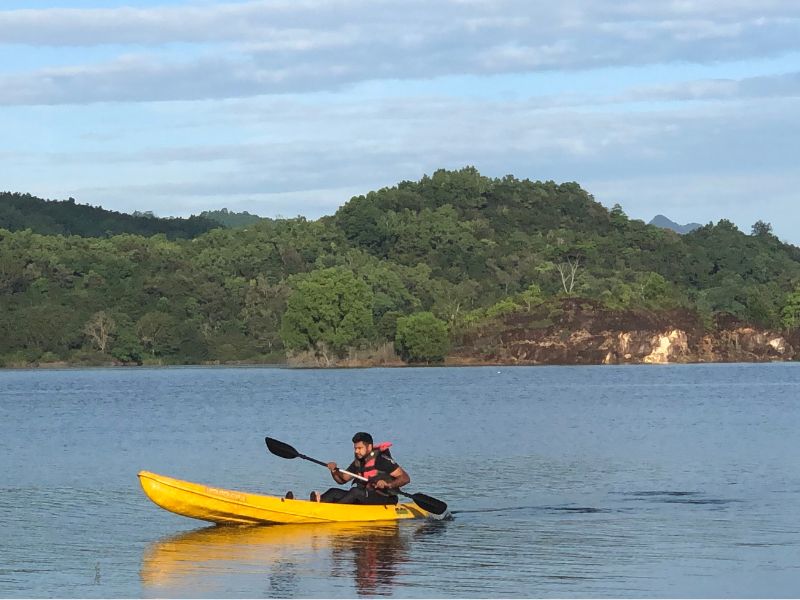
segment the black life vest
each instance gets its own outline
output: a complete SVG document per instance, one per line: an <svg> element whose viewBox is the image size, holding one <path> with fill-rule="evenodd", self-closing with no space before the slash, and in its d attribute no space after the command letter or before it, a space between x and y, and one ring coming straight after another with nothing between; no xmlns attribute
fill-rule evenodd
<svg viewBox="0 0 800 600"><path fill-rule="evenodd" d="M380 471L376 464L378 459L381 455L391 458L389 448L393 445L389 442L383 442L373 446L373 450L362 459L355 459L353 464L355 468L354 473L368 479L376 478L391 481L392 477L388 472ZM366 482L354 478L354 484L362 487L366 486Z"/></svg>

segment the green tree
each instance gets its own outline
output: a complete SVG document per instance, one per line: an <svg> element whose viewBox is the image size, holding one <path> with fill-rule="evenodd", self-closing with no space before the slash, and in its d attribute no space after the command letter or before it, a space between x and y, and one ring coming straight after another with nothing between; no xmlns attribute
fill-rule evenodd
<svg viewBox="0 0 800 600"><path fill-rule="evenodd" d="M784 328L790 331L797 329L800 325L800 287L798 287L792 292L787 295L783 307L781 310L781 322Z"/></svg>
<svg viewBox="0 0 800 600"><path fill-rule="evenodd" d="M134 332L130 329L125 328L120 330L114 342L111 352L111 356L120 362L141 364L144 353L141 343Z"/></svg>
<svg viewBox="0 0 800 600"><path fill-rule="evenodd" d="M671 308L675 306L679 303L677 295L673 286L660 274L653 272L647 272L637 275L635 282L635 287L642 305L648 308L655 309Z"/></svg>
<svg viewBox="0 0 800 600"><path fill-rule="evenodd" d="M770 223L759 220L754 223L751 229L751 233L755 236L763 236L761 237L772 235L772 226Z"/></svg>
<svg viewBox="0 0 800 600"><path fill-rule="evenodd" d="M529 312L536 306L540 304L545 300L540 286L534 283L530 285L522 292L518 295L519 301L525 305L527 311Z"/></svg>
<svg viewBox="0 0 800 600"><path fill-rule="evenodd" d="M312 350L323 354L329 349L338 354L361 341L374 336L372 309L373 295L368 285L351 271L342 267L334 267L314 271L308 274L291 278L290 283L292 290L287 300L287 306L281 322L280 334L286 348L293 351L303 351Z"/></svg>
<svg viewBox="0 0 800 600"><path fill-rule="evenodd" d="M445 322L437 318L430 312L421 312L406 317L402 317L397 320L397 328L395 340L395 348L402 358L409 362L423 362L427 363L443 361L449 348L449 340L447 328Z"/></svg>
<svg viewBox="0 0 800 600"><path fill-rule="evenodd" d="M244 325L246 334L254 340L261 352L269 353L281 347L279 332L282 315L286 307L286 300L289 293L289 287L283 282L271 286L266 277L260 276L249 282L244 298L244 306L240 314Z"/></svg>
<svg viewBox="0 0 800 600"><path fill-rule="evenodd" d="M619 203L615 203L612 208L609 214L610 221L618 228L623 228L627 226L628 222L628 217Z"/></svg>
<svg viewBox="0 0 800 600"><path fill-rule="evenodd" d="M510 314L512 314L520 310L520 305L510 298L505 298L486 309L486 316L489 318L495 318L504 316Z"/></svg>
<svg viewBox="0 0 800 600"><path fill-rule="evenodd" d="M154 356L162 356L172 354L176 351L179 341L176 336L176 320L170 315L160 311L151 311L142 316L136 324L136 331L142 346Z"/></svg>

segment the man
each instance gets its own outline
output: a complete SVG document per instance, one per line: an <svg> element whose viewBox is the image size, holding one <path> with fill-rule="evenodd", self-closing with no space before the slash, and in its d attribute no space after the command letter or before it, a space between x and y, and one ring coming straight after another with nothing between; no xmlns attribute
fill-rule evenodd
<svg viewBox="0 0 800 600"><path fill-rule="evenodd" d="M397 504L397 496L390 491L406 485L410 482L410 476L392 458L387 448L392 444L384 443L376 447L370 434L365 432L357 432L352 439L355 458L345 471L366 477L369 481L365 482L341 471L335 462L326 463L333 478L339 484L344 484L353 479L354 484L349 491L338 488L331 488L321 495L312 491L311 501L351 504Z"/></svg>

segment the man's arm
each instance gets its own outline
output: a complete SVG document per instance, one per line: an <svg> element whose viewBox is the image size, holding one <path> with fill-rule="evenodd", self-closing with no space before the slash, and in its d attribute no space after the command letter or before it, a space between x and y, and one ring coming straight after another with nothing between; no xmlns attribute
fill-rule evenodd
<svg viewBox="0 0 800 600"><path fill-rule="evenodd" d="M351 480L352 476L346 474L339 470L338 465L334 462L328 462L327 466L331 472L333 479L339 484L344 484Z"/></svg>
<svg viewBox="0 0 800 600"><path fill-rule="evenodd" d="M378 489L398 489L410 483L410 477L402 467L398 466L395 470L389 473L390 477L392 477L392 481L378 480L374 486Z"/></svg>

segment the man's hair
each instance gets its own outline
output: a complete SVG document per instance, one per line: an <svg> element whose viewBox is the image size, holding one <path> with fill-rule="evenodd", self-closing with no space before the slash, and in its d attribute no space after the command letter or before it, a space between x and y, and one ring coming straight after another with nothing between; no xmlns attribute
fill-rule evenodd
<svg viewBox="0 0 800 600"><path fill-rule="evenodd" d="M373 438L369 433L363 432L358 432L352 437L352 442L355 444L361 442L367 445L374 445Z"/></svg>

